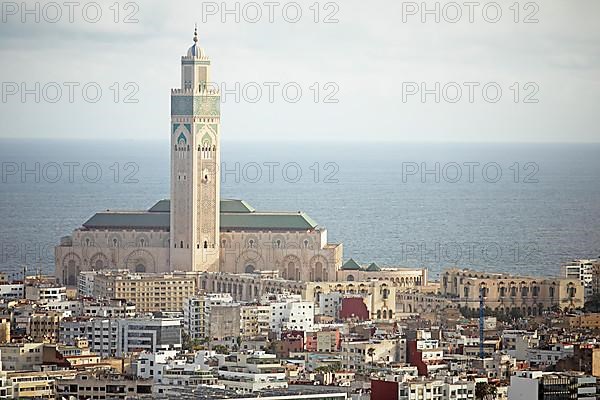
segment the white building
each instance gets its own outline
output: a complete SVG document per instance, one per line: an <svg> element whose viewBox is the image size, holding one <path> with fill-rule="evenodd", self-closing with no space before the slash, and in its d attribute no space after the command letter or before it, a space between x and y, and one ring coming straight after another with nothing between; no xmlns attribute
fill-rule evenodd
<svg viewBox="0 0 600 400"><path fill-rule="evenodd" d="M508 400L550 399L567 398L581 400L597 400L596 378L591 376L587 376L582 373L572 372L557 373L553 372L531 371L519 371L511 377L510 384L508 391Z"/></svg>
<svg viewBox="0 0 600 400"><path fill-rule="evenodd" d="M300 295L283 294L264 296L261 302L270 306L270 330L279 338L282 331L291 330L295 330L305 332L314 330L314 317L315 309L313 301L303 301Z"/></svg>
<svg viewBox="0 0 600 400"><path fill-rule="evenodd" d="M73 345L81 338L87 339L91 351L103 357L113 357L117 354L118 325L116 319L102 318L67 318L60 321L59 336L59 342L66 344Z"/></svg>
<svg viewBox="0 0 600 400"><path fill-rule="evenodd" d="M528 350L532 348L538 348L540 341L537 331L511 330L504 330L502 333L502 349L507 351L510 356L515 358L519 361L527 360L528 356Z"/></svg>
<svg viewBox="0 0 600 400"><path fill-rule="evenodd" d="M335 291L336 292L321 293L318 297L318 302L319 308L317 314L324 315L334 318L334 320L338 320L342 302L343 294L339 292Z"/></svg>
<svg viewBox="0 0 600 400"><path fill-rule="evenodd" d="M66 288L65 286L41 285L26 285L25 288L25 299L41 302L59 301L63 301L67 299Z"/></svg>
<svg viewBox="0 0 600 400"><path fill-rule="evenodd" d="M94 285L94 281L95 277L98 273L95 269L90 271L82 271L79 273L77 287L79 297L93 297Z"/></svg>
<svg viewBox="0 0 600 400"><path fill-rule="evenodd" d="M21 299L25 297L24 284L20 283L0 283L0 299L5 300L16 300Z"/></svg>
<svg viewBox="0 0 600 400"><path fill-rule="evenodd" d="M239 393L250 393L268 389L284 389L288 387L285 370L275 355L262 352L255 352L250 354L234 353L227 355L217 355L219 361L218 366L219 384L224 385L226 389L234 390Z"/></svg>
<svg viewBox="0 0 600 400"><path fill-rule="evenodd" d="M73 344L80 338L87 338L91 351L103 357L121 357L129 353L144 351L151 352L171 350L180 350L182 345L181 338L181 323L179 319L156 319L146 318L124 319L102 318L79 318L77 319L65 319L61 321L59 333L59 341L66 344Z"/></svg>
<svg viewBox="0 0 600 400"><path fill-rule="evenodd" d="M531 348L527 350L527 361L529 361L531 367L540 368L556 364L561 359L572 356L574 353L574 348L573 344L566 344L561 343L543 348Z"/></svg>
<svg viewBox="0 0 600 400"><path fill-rule="evenodd" d="M162 376L163 369L171 362L177 358L178 350L167 350L165 351L158 351L154 353L144 352L140 353L135 363L134 367L135 375L141 379L152 379L157 382L159 381Z"/></svg>
<svg viewBox="0 0 600 400"><path fill-rule="evenodd" d="M41 310L61 313L64 317L76 317L82 315L82 302L78 300L62 300L58 301L50 301L46 303L41 303L40 308Z"/></svg>
<svg viewBox="0 0 600 400"><path fill-rule="evenodd" d="M422 379L409 380L398 383L399 396L399 400L475 400L475 382L462 380L455 378L450 378L446 380L438 379Z"/></svg>
<svg viewBox="0 0 600 400"><path fill-rule="evenodd" d="M168 350L180 350L182 346L181 335L181 319L169 319L165 318L159 319L138 318L136 319L117 319L118 332L116 357L120 357L126 354L134 352L145 351L152 352Z"/></svg>
<svg viewBox="0 0 600 400"><path fill-rule="evenodd" d="M231 294L227 293L208 293L204 295L191 297L185 300L183 308L184 313L183 322L183 328L192 340L197 339L203 339L209 337L211 324L211 308L217 306L230 305L234 304Z"/></svg>
<svg viewBox="0 0 600 400"><path fill-rule="evenodd" d="M136 314L136 306L133 304L122 300L115 299L94 301L82 301L83 308L82 313L83 316L105 318L133 318Z"/></svg>
<svg viewBox="0 0 600 400"><path fill-rule="evenodd" d="M577 259L579 260L574 260L561 266L561 276L565 278L575 279L579 279L584 286L585 299L593 294L593 289L592 285L593 281L593 265L600 261L596 259Z"/></svg>

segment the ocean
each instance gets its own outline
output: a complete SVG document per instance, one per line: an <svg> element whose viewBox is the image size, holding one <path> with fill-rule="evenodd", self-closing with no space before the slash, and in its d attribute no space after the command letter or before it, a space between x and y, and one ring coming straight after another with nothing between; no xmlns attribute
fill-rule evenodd
<svg viewBox="0 0 600 400"><path fill-rule="evenodd" d="M600 144L454 144L259 142L224 142L222 146L222 198L240 198L262 211L304 211L328 230L329 242L344 243L344 259L353 258L359 263L398 267L427 267L433 279L445 268L456 267L531 275L558 275L561 264L575 258L594 258L600 256ZM60 140L16 140L0 140L1 179L0 184L0 271L17 275L26 264L29 271L54 272L53 247L95 212L108 209L146 209L160 199L169 197L169 142Z"/></svg>

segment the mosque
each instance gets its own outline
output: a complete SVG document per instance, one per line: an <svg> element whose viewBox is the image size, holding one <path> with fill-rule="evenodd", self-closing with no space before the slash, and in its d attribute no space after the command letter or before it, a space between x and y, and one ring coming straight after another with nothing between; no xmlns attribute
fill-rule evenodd
<svg viewBox="0 0 600 400"><path fill-rule="evenodd" d="M352 260L343 264L343 245L328 242L326 229L302 212L281 212L259 211L243 200L222 199L220 195L220 145L221 127L220 108L221 100L219 91L211 88L211 61L199 44L196 30L193 39L194 43L181 59L181 88L171 90L171 129L170 200L160 200L146 210L134 211L109 211L96 213L70 235L62 238L55 250L56 274L60 282L68 286L76 286L80 271L111 269L127 269L133 272L148 273L160 273L177 271L243 273L275 272L281 278L294 281L335 281L339 279L350 281L377 275L397 276L398 282L411 279L411 285L427 283L426 269L391 270L387 273L374 264L365 269Z"/></svg>

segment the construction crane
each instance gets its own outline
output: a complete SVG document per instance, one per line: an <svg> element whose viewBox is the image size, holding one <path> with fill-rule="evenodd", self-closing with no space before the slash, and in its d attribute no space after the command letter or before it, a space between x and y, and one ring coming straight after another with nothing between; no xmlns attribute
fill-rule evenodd
<svg viewBox="0 0 600 400"><path fill-rule="evenodd" d="M485 287L481 286L479 292L479 349L479 355L482 360L485 354L484 353L484 325L485 321L484 308L484 301Z"/></svg>

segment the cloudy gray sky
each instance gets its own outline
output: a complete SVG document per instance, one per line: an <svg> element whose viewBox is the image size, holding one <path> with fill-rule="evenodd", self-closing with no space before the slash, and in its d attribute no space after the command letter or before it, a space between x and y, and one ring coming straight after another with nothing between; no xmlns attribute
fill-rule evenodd
<svg viewBox="0 0 600 400"><path fill-rule="evenodd" d="M148 0L118 3L118 16L112 1L82 2L74 8L71 23L68 8L61 1L58 8L48 2L28 2L29 14L19 3L3 2L0 36L2 96L0 107L1 124L0 137L12 137L164 140L169 136L169 89L179 86L180 58L192 43L194 23L198 23L200 42L213 62L213 81L233 92L239 82L239 102L229 93L222 106L223 135L230 140L386 141L449 142L600 142L598 115L600 103L600 3L596 0L545 0L541 2L514 1L480 2L470 8L462 3L426 1L429 11L439 7L439 15L423 13L421 2L343 0L336 2L320 1L274 2L272 22L265 2L216 2ZM95 89L89 85L87 100L81 88L92 82L102 89L102 97L94 104ZM71 103L66 82L76 82ZM266 82L276 82L271 103ZM297 102L292 102L297 87L303 91ZM40 100L36 102L36 81L40 86ZM56 86L62 87L62 95L57 101ZM256 101L257 88L261 89L262 97ZM24 85L34 93L23 94ZM422 98L421 89L431 90ZM257 9L263 14L257 22Z"/></svg>

